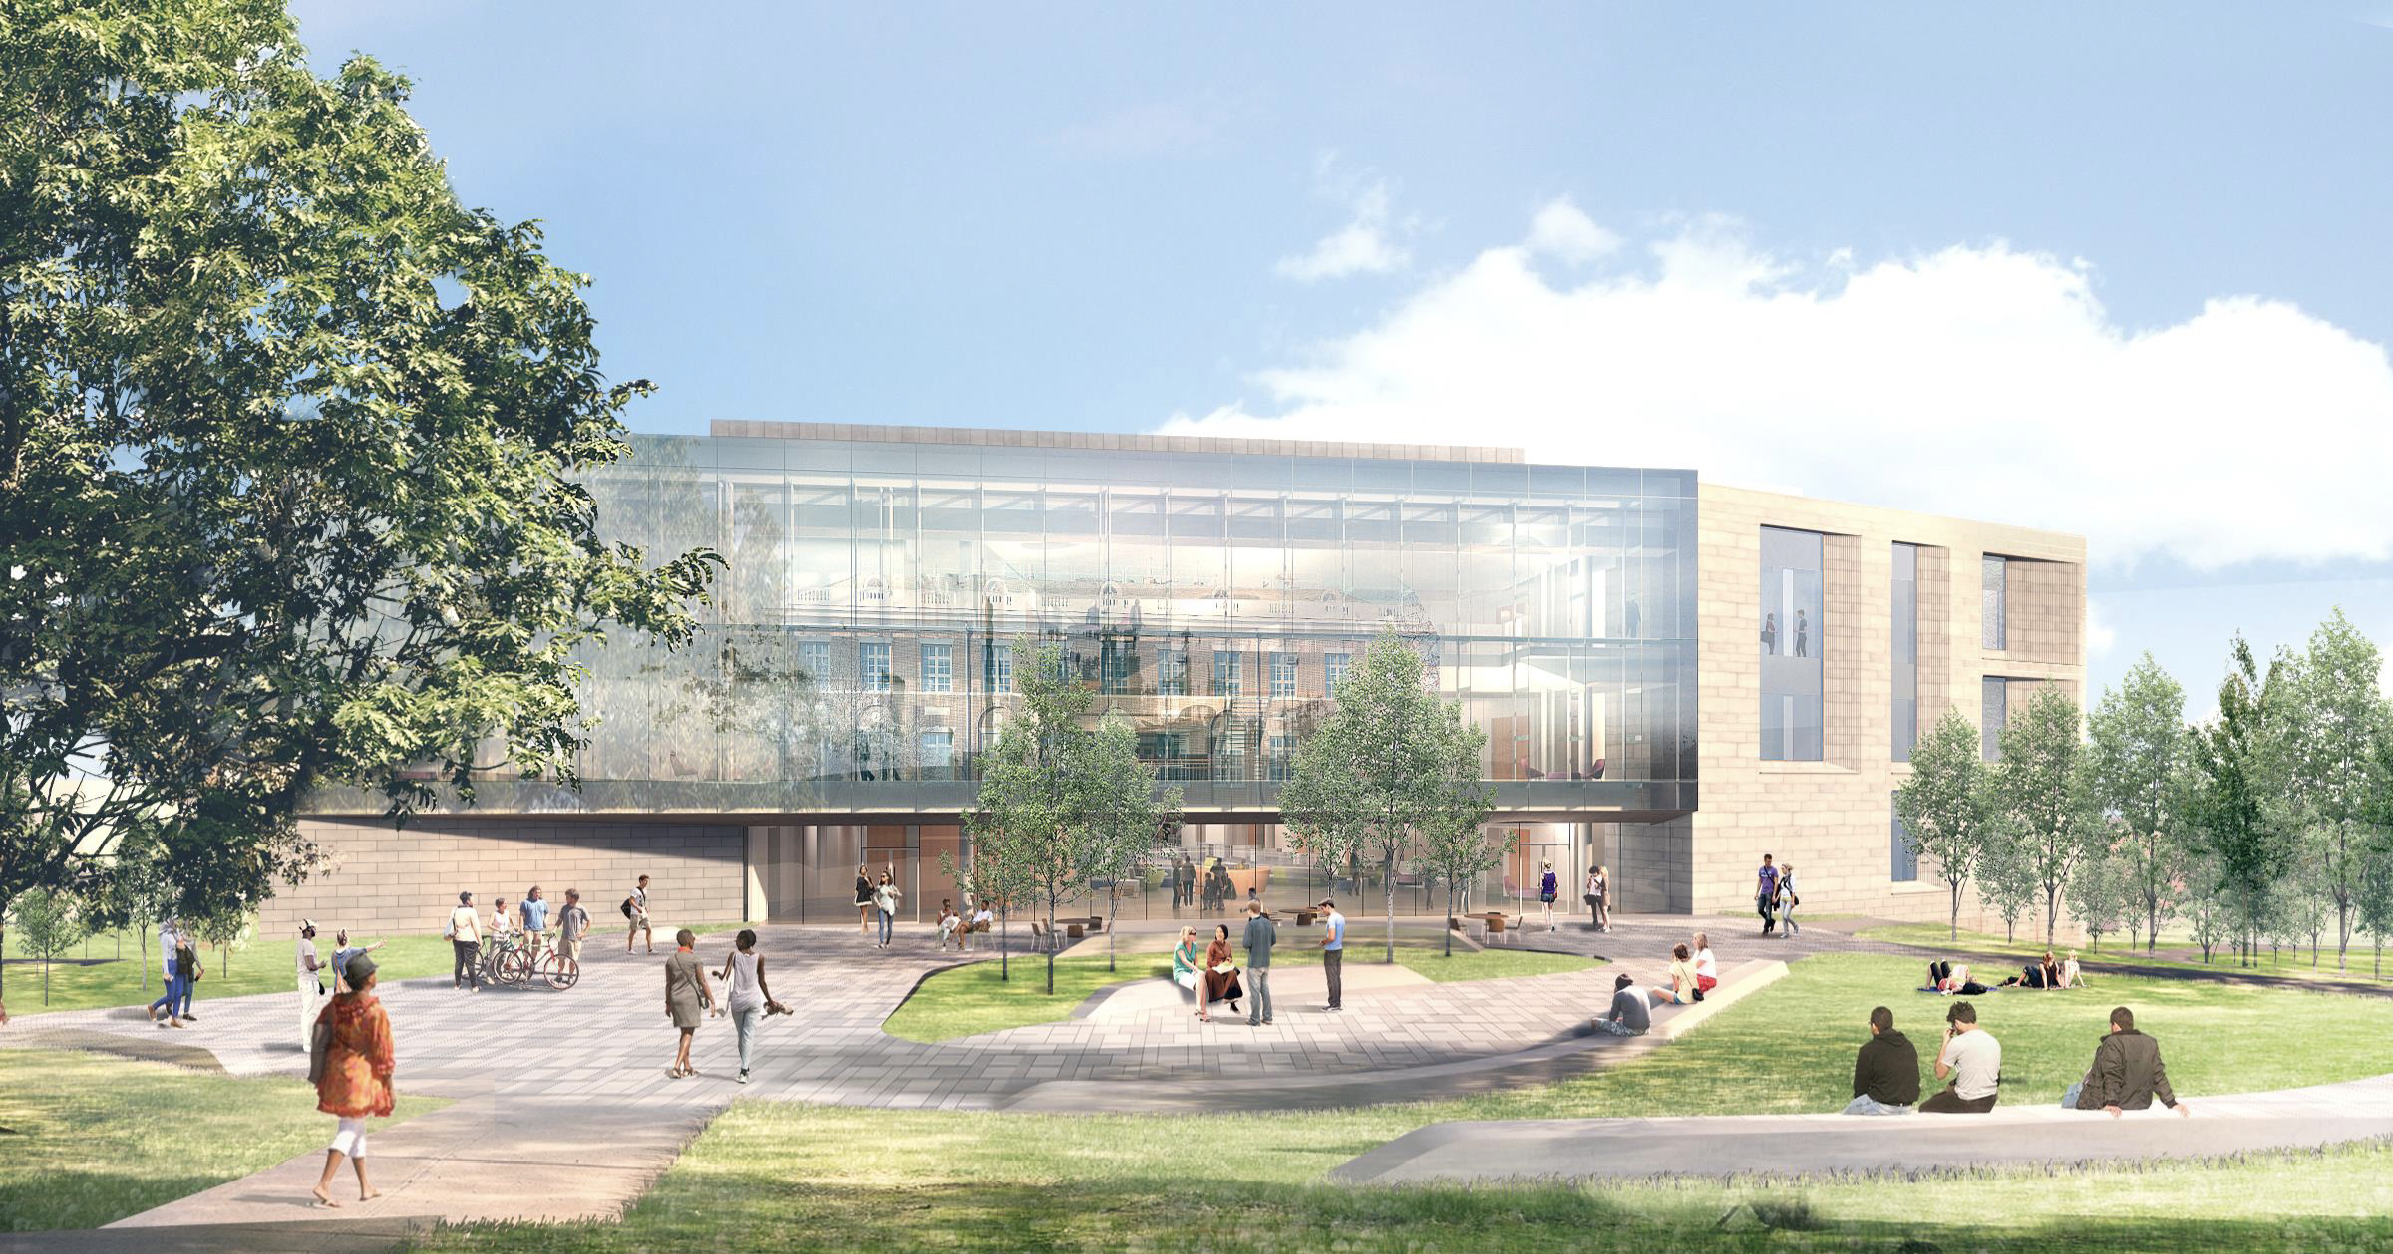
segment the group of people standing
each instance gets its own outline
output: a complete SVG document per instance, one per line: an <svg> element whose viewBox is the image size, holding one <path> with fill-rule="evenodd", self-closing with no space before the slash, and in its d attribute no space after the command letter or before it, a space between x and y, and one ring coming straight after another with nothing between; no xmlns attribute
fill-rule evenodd
<svg viewBox="0 0 2393 1254"><path fill-rule="evenodd" d="M866 865L859 864L855 884L855 902L860 912L860 931L866 935L872 935L874 919L878 918L879 930L875 948L887 949L892 943L896 915L904 894L893 879L894 863L886 864L876 883Z"/></svg>
<svg viewBox="0 0 2393 1254"><path fill-rule="evenodd" d="M1801 901L1796 889L1793 864L1775 865L1772 855L1764 853L1756 882L1756 905L1763 924L1762 934L1765 938L1778 934L1781 927L1785 936L1791 937L1800 933L1800 925L1795 921L1794 914Z"/></svg>
<svg viewBox="0 0 2393 1254"><path fill-rule="evenodd" d="M185 929L179 917L170 916L160 923L158 932L161 954L163 985L161 997L149 1004L147 1012L153 1023L159 1022L160 1011L164 1010L167 1017L161 1026L182 1029L198 1019L191 1011L194 984L205 974L197 950L197 938Z"/></svg>
<svg viewBox="0 0 2393 1254"><path fill-rule="evenodd" d="M1209 913L1222 911L1236 894L1236 888L1225 867L1217 860L1209 861L1202 869L1184 853L1166 865L1165 885L1172 893L1172 908L1194 907Z"/></svg>
<svg viewBox="0 0 2393 1254"><path fill-rule="evenodd" d="M551 906L537 884L530 887L513 910L504 896L496 897L487 920L478 912L473 891L462 889L444 927L444 936L452 941L454 955L453 986L472 993L482 986L482 970L486 944L493 950L520 945L528 946L535 961L551 946L550 926ZM568 888L556 918L554 950L561 959L578 964L592 923L577 889ZM628 922L625 953L630 954L636 941L647 937L649 954L654 952L647 907L651 876L641 874L619 909Z"/></svg>
<svg viewBox="0 0 2393 1254"><path fill-rule="evenodd" d="M1228 924L1216 924L1209 944L1200 953L1194 927L1183 927L1172 957L1172 979L1196 1001L1195 1017L1204 1022L1212 1022L1211 1006L1226 1003L1232 1016L1239 1014L1242 999L1253 1003L1245 1013L1248 1026L1265 1026L1274 1022L1270 978L1273 950L1278 941L1277 923L1258 901L1248 901L1240 942L1246 953L1243 967L1235 959ZM1327 992L1324 1013L1342 1012L1342 960L1346 920L1331 898L1317 903L1325 913L1321 947Z"/></svg>

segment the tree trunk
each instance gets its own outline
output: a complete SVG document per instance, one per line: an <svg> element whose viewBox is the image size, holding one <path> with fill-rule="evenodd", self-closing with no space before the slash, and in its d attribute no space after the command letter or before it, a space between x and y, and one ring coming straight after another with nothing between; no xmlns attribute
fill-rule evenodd
<svg viewBox="0 0 2393 1254"><path fill-rule="evenodd" d="M2057 928L2057 904L2058 882L2048 882L2046 886L2048 899L2047 926L2047 947L2053 945Z"/></svg>
<svg viewBox="0 0 2393 1254"><path fill-rule="evenodd" d="M1453 879L1449 876L1448 904L1448 924L1444 930L1444 956L1450 958L1452 954L1453 928L1452 924L1455 922L1456 896Z"/></svg>
<svg viewBox="0 0 2393 1254"><path fill-rule="evenodd" d="M143 928L140 932L140 945L142 973L141 978L141 991L146 994L147 986L146 980L147 964L147 930Z"/></svg>
<svg viewBox="0 0 2393 1254"><path fill-rule="evenodd" d="M1395 847L1391 844L1384 849L1383 892L1385 910L1386 944L1385 961L1392 966L1395 962L1394 955L1395 930L1394 921L1395 887L1394 883Z"/></svg>
<svg viewBox="0 0 2393 1254"><path fill-rule="evenodd" d="M1051 996L1054 991L1054 974L1056 957L1060 947L1060 940L1055 931L1055 901L1051 896L1047 910L1048 936L1049 942L1046 953L1046 993Z"/></svg>
<svg viewBox="0 0 2393 1254"><path fill-rule="evenodd" d="M1948 923L1948 940L1957 942L1957 923L1960 882L1947 880L1950 887L1950 917Z"/></svg>
<svg viewBox="0 0 2393 1254"><path fill-rule="evenodd" d="M1010 982L1010 956L1008 944L1010 933L1010 910L1000 910L999 916L1000 926L1000 961L1001 982Z"/></svg>
<svg viewBox="0 0 2393 1254"><path fill-rule="evenodd" d="M1108 972L1118 972L1118 967L1115 928L1118 923L1118 886L1119 882L1118 877L1109 890L1107 924L1108 946Z"/></svg>

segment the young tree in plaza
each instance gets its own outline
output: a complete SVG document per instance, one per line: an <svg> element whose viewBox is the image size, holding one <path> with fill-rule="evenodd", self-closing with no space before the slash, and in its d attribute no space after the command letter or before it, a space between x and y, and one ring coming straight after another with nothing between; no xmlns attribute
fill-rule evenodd
<svg viewBox="0 0 2393 1254"><path fill-rule="evenodd" d="M1493 839L1482 825L1493 805L1493 787L1482 780L1477 747L1445 755L1445 771L1436 784L1448 793L1446 802L1432 811L1443 817L1422 827L1418 862L1446 888L1446 916L1451 919L1458 910L1463 887L1506 860L1519 845L1519 832L1507 829ZM1452 956L1453 928L1443 930L1445 955ZM1477 731L1456 725L1456 732Z"/></svg>
<svg viewBox="0 0 2393 1254"><path fill-rule="evenodd" d="M0 228L0 834L0 901L35 885L99 891L113 840L134 826L206 822L243 900L306 872L314 860L293 815L322 785L362 784L396 815L436 801L441 782L469 799L477 771L571 779L586 720L575 696L577 648L609 634L682 642L716 561L700 550L663 562L603 539L582 475L627 454L621 410L646 384L611 384L600 371L581 277L548 261L537 228L464 207L406 103L409 83L364 56L319 79L280 0L25 0L0 21L0 169L10 170Z"/></svg>
<svg viewBox="0 0 2393 1254"><path fill-rule="evenodd" d="M1949 708L1937 723L1920 737L1913 750L1911 780L1895 794L1895 806L1913 855L1931 861L1948 887L1950 912L1947 934L1955 940L1962 891L1976 873L1986 854L1988 837L1993 830L1979 732L1958 709Z"/></svg>
<svg viewBox="0 0 2393 1254"><path fill-rule="evenodd" d="M1992 773L1995 802L2012 831L2046 906L2046 945L2054 942L2063 891L2094 835L2085 774L2081 764L2080 711L2076 703L2054 685L2037 687L2022 710L2015 711L2000 734L2001 753Z"/></svg>
<svg viewBox="0 0 2393 1254"><path fill-rule="evenodd" d="M110 854L111 864L98 893L86 901L86 918L93 929L103 931L129 929L136 934L141 960L141 988L147 992L149 971L149 944L153 930L173 909L179 894L169 875L170 869L153 834L142 832L119 838Z"/></svg>
<svg viewBox="0 0 2393 1254"><path fill-rule="evenodd" d="M2388 734L2388 718L2379 682L2381 657L2374 643L2352 626L2339 607L2311 636L2303 653L2286 656L2287 705L2267 744L2271 784L2264 805L2272 824L2290 833L2318 903L2314 916L2324 931L2330 914L2340 970L2346 969L2361 876L2379 836L2368 821L2380 745Z"/></svg>
<svg viewBox="0 0 2393 1254"><path fill-rule="evenodd" d="M1981 854L1976 876L1978 898L2004 922L2006 942L2015 941L2017 924L2039 897L2039 885L2018 827L2001 814L1989 814L1981 846Z"/></svg>
<svg viewBox="0 0 2393 1254"><path fill-rule="evenodd" d="M1178 825L1184 790L1172 786L1159 801L1155 795L1156 767L1138 757L1136 733L1126 718L1108 714L1084 746L1083 765L1074 773L1084 798L1085 861L1092 877L1108 882L1106 923L1108 970L1118 970L1116 936L1118 932L1120 885L1125 878L1139 873L1162 833Z"/></svg>
<svg viewBox="0 0 2393 1254"><path fill-rule="evenodd" d="M44 1005L49 1001L51 964L87 934L72 898L60 889L34 888L16 894L9 906L14 932L20 947L28 956L41 962Z"/></svg>
<svg viewBox="0 0 2393 1254"><path fill-rule="evenodd" d="M2181 812L2187 796L2187 731L2183 720L2184 690L2146 652L2125 676L2119 688L2106 691L2089 716L2085 763L2094 806L2114 819L2122 831L2116 847L2120 878L2142 915L2147 952L2153 948L2159 928L2175 913L2192 846L2182 826Z"/></svg>
<svg viewBox="0 0 2393 1254"><path fill-rule="evenodd" d="M2235 923L2216 855L2205 849L2195 848L2185 858L2181 886L2182 916L2187 922L2192 939L2201 950L2205 964L2211 962L2217 945L2235 934Z"/></svg>
<svg viewBox="0 0 2393 1254"><path fill-rule="evenodd" d="M1281 812L1294 843L1325 865L1338 866L1357 856L1380 866L1383 879L1387 962L1394 962L1396 878L1399 865L1430 832L1452 834L1485 816L1488 795L1450 785L1460 777L1480 778L1485 731L1463 721L1460 703L1445 701L1429 688L1421 656L1393 630L1379 634L1337 690L1337 707L1298 748L1280 795Z"/></svg>
<svg viewBox="0 0 2393 1254"><path fill-rule="evenodd" d="M941 851L940 862L943 874L971 895L975 902L989 906L996 918L1001 982L1010 982L1010 921L1018 900L1026 898L1034 886L1023 867L1008 857L1014 850L1003 841L982 840L980 836L993 830L993 818L984 808L966 816L965 831L975 834L969 858L960 864L952 852Z"/></svg>
<svg viewBox="0 0 2393 1254"><path fill-rule="evenodd" d="M2089 938L2090 947L2098 950L2101 935L2117 933L2133 914L2132 887L2123 876L2125 866L2115 846L2097 837L2087 840L2064 892L2069 909Z"/></svg>

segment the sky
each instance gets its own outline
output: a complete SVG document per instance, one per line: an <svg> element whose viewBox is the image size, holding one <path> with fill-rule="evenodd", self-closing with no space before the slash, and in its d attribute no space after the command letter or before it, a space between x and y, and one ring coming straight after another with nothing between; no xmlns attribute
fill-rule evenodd
<svg viewBox="0 0 2393 1254"><path fill-rule="evenodd" d="M2091 682L2099 692L2148 650L2188 687L2190 715L2211 710L2230 635L2296 647L2333 607L2393 645L2393 144L2393 2L1783 6L1775 4L862 5L300 0L301 37L323 72L362 50L414 78L413 108L467 203L544 224L552 257L585 274L608 373L660 385L630 416L639 431L702 432L714 417L1519 445L1538 461L1693 467L1711 481L2066 530L2088 537Z"/></svg>

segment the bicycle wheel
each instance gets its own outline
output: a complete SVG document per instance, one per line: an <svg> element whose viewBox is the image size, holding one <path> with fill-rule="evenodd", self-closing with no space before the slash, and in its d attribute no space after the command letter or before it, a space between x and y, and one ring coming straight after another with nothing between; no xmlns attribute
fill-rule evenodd
<svg viewBox="0 0 2393 1254"><path fill-rule="evenodd" d="M579 974L578 962L552 951L543 965L543 973L549 985L554 989L562 991L571 988L578 982Z"/></svg>
<svg viewBox="0 0 2393 1254"><path fill-rule="evenodd" d="M532 971L532 963L529 955L522 947L509 950L503 961L502 978L508 984L522 984L528 980Z"/></svg>

